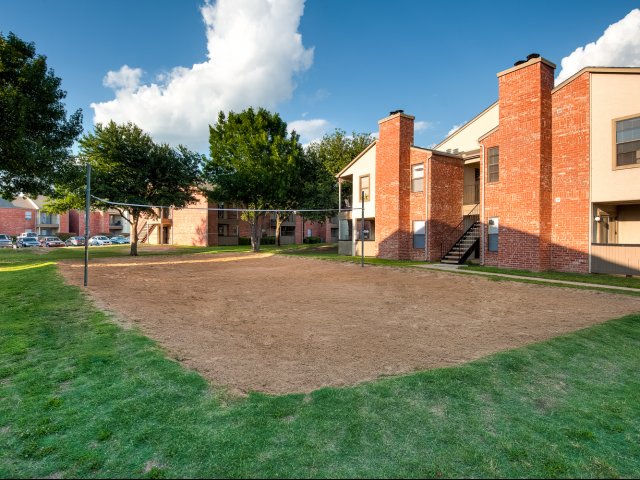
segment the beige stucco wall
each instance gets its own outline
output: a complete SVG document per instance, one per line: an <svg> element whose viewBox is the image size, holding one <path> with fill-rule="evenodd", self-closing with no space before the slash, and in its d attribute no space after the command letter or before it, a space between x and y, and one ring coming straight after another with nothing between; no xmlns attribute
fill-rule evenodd
<svg viewBox="0 0 640 480"><path fill-rule="evenodd" d="M478 141L479 138L498 126L499 118L499 112L498 103L496 103L470 121L441 143L437 145L434 149L440 151L454 150L457 148L460 153L476 150L480 148Z"/></svg>
<svg viewBox="0 0 640 480"><path fill-rule="evenodd" d="M361 202L359 196L359 180L361 176L370 175L370 200L365 202L365 218L373 218L375 215L375 178L376 156L376 144L361 157L356 162L343 172L342 177L353 175L353 195L351 199L351 204L354 209L354 218L361 218Z"/></svg>
<svg viewBox="0 0 640 480"><path fill-rule="evenodd" d="M636 115L640 116L640 74L617 74L609 73L605 74L591 73L591 169L592 187L591 196L592 202L612 202L619 201L640 200L640 166L631 168L615 169L614 149L615 141L614 119Z"/></svg>
<svg viewBox="0 0 640 480"><path fill-rule="evenodd" d="M623 244L640 244L640 205L620 205L618 208L618 243Z"/></svg>

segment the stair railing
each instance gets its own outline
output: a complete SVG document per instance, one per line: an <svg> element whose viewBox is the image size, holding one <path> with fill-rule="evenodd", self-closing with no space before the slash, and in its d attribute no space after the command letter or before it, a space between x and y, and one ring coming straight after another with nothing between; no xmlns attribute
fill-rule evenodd
<svg viewBox="0 0 640 480"><path fill-rule="evenodd" d="M445 257L448 252L453 248L460 239L479 219L479 202L473 208L467 215L465 215L459 224L453 228L445 235L444 239L441 243L441 259Z"/></svg>

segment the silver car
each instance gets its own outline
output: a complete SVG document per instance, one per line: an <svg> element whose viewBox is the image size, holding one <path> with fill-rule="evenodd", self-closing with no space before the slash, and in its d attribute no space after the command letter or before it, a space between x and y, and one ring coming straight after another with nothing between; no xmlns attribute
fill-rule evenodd
<svg viewBox="0 0 640 480"><path fill-rule="evenodd" d="M13 248L13 243L12 238L8 235L4 234L0 234L0 248Z"/></svg>
<svg viewBox="0 0 640 480"><path fill-rule="evenodd" d="M99 236L94 236L89 239L89 245L91 246L95 246L112 245L112 244L111 240L107 237L102 235L97 235Z"/></svg>

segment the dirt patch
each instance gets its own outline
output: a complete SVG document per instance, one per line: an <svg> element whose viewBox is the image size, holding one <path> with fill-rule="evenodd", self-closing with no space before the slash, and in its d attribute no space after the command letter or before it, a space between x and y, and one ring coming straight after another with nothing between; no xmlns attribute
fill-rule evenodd
<svg viewBox="0 0 640 480"><path fill-rule="evenodd" d="M309 392L321 387L348 385L382 376L462 363L496 352L539 341L640 310L640 298L590 291L508 282L494 282L484 278L416 269L376 267L283 256L232 253L228 254L124 259L96 259L91 262L89 292L101 306L137 324L143 332L163 345L171 355L214 382L244 392L254 390L277 394L289 392ZM82 263L64 263L59 268L70 284L83 285Z"/></svg>

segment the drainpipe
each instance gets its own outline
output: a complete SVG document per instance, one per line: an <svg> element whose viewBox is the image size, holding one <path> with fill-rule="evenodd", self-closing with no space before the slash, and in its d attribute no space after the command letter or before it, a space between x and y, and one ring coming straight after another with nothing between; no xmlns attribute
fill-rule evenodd
<svg viewBox="0 0 640 480"><path fill-rule="evenodd" d="M485 146L481 145L482 154L481 155L481 177L482 181L480 185L481 205L480 219L481 225L480 252L480 261L481 265L485 265L485 224L484 220L485 210L485 171L484 167L485 159Z"/></svg>

